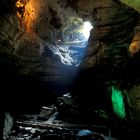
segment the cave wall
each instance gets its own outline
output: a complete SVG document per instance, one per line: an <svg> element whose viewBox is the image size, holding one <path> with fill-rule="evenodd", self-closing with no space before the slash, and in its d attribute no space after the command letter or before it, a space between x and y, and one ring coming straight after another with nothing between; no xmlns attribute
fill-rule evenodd
<svg viewBox="0 0 140 140"><path fill-rule="evenodd" d="M138 0L130 1L132 0L117 0L120 1L131 7L132 7L139 12L140 12L140 1Z"/></svg>
<svg viewBox="0 0 140 140"><path fill-rule="evenodd" d="M90 68L87 70L87 74L83 73L84 77L88 77L87 79L85 78L79 80L84 82L85 84L87 80L88 84L88 88L85 87L87 97L78 95L81 99L81 101L83 97L83 103L86 98L91 102L95 102L100 100L102 102L97 102L98 107L102 104L109 107L109 98L107 97L105 92L110 85L115 85L123 91L123 90L128 93L127 95L130 100L127 107L130 112L131 119L135 120L139 120L139 103L138 99L134 98L135 96L139 96L139 92L138 88L132 87L135 85L139 85L139 72L140 68L139 61L139 42L140 38L139 36L140 30L139 21L139 13L134 10L132 5L128 4L129 6L126 5L117 1L108 0L104 1L95 1L94 5L90 0L85 2L85 1L80 0L77 5L77 11L85 20L89 19L95 24L94 28L91 32L91 36L89 40L89 45L85 59L82 64L84 69ZM97 94L100 97L105 95L105 99L105 103L101 98L99 100ZM90 94L95 94L95 100L91 98ZM89 78L92 82L89 82L88 83ZM94 91L89 90L94 88ZM84 84L82 85L84 90ZM135 103L138 105L133 105ZM82 95L85 93L81 93ZM76 91L77 93L77 88Z"/></svg>
<svg viewBox="0 0 140 140"><path fill-rule="evenodd" d="M137 26L139 18L139 14L131 8L123 4L120 4L111 0L104 1L100 1L96 0L98 1L94 1L94 4L92 4L92 1L87 1L85 5L85 1L79 1L78 6L79 6L78 13L86 19L86 18L90 19L90 17L92 22L96 25L91 33L92 39L90 40L94 42L90 44L89 45L89 50L87 56L89 55L87 63L87 67L88 67L92 66L103 58L103 60L110 58L114 61L114 67L115 65L119 65L119 61L125 60L127 56L125 56L121 55L121 53L129 51L129 45L134 35L134 28ZM114 51L110 51L112 47ZM111 52L111 55L108 53ZM119 50L118 54L117 50Z"/></svg>
<svg viewBox="0 0 140 140"><path fill-rule="evenodd" d="M23 60L22 68L20 71L27 74L37 72L42 72L46 71L46 73L54 69L49 66L57 67L55 66L60 64L59 59L52 54L51 58L42 52L44 52L44 48L47 49L45 42L54 39L53 34L56 33L61 33L61 27L68 23L69 19L70 13L76 17L81 17L85 20L88 20L92 22L94 26L94 28L91 32L86 56L81 65L85 68L90 68L96 65L105 65L109 62L113 70L119 67L124 67L128 60L129 55L133 55L139 51L139 15L136 11L129 7L124 4L121 4L111 0L101 1L94 1L94 5L91 0L86 1L86 5L84 0L77 1L73 3L73 1L63 1L62 3L57 1L46 1L45 4L41 0L40 2L31 0L30 3L31 6L27 9L33 11L26 17L22 18L17 17L17 10L13 8L15 3L12 1L12 6L8 6L10 12L4 14L1 18L1 24L0 28L1 34L1 40L2 44L1 50L14 56L18 57ZM55 73L64 73L58 67L58 71ZM7 5L9 5L8 2L7 0ZM8 44L9 47L5 46Z"/></svg>
<svg viewBox="0 0 140 140"><path fill-rule="evenodd" d="M140 80L139 73L140 68L139 64L140 34L140 22L139 13L131 7L115 0L91 0L64 0L60 1L56 0L48 0L44 1L32 0L28 3L27 7L16 7L16 1L8 0L2 0L0 3L0 11L2 11L0 15L0 51L1 57L0 62L2 67L1 74L2 79L9 79L9 75L13 79L22 75L41 76L41 80L48 82L64 83L67 85L71 83L78 70L82 70L82 74L80 73L78 78L82 75L83 77L80 83L84 90L84 85L85 83L89 84L88 92L96 86L98 87L106 85L106 83L110 82L110 86L115 80L120 88L129 92L132 90L134 85L139 85ZM78 68L68 67L62 64L59 57L55 56L48 48L46 42L50 42L53 40L57 41L62 37L60 36L63 26L67 26L69 24L71 16L92 22L94 27L91 32L85 57L82 63ZM75 89L77 93L81 90L81 86ZM103 92L98 89L96 94ZM89 82L90 78L95 85ZM139 105L136 110L137 110L139 116ZM65 56L65 52L60 52ZM19 16L16 14L22 14ZM6 76L3 76L4 72ZM130 94L129 93L131 99L131 92Z"/></svg>

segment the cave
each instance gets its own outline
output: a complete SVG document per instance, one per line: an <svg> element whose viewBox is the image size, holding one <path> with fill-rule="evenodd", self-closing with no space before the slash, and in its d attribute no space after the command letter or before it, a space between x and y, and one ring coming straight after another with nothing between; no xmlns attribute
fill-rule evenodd
<svg viewBox="0 0 140 140"><path fill-rule="evenodd" d="M140 27L140 0L133 1L129 0L0 0L0 90L1 94L0 121L0 139L9 140L49 140L53 139L62 140L119 140L139 139L140 119Z"/></svg>

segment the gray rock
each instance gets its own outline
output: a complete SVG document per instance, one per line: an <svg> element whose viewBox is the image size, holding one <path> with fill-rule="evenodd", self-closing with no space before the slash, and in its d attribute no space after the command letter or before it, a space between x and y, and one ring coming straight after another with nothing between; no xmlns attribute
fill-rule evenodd
<svg viewBox="0 0 140 140"><path fill-rule="evenodd" d="M55 111L55 108L53 107L47 107L43 106L40 113L40 117L48 119Z"/></svg>

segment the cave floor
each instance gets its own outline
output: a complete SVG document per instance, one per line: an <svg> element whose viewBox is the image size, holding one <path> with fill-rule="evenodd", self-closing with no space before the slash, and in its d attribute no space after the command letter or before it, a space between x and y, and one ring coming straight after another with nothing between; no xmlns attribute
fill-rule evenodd
<svg viewBox="0 0 140 140"><path fill-rule="evenodd" d="M23 114L13 119L13 124L11 130L10 130L5 138L7 140L123 140L128 139L126 140L132 139L130 140L134 139L135 135L135 134L134 130L124 127L115 125L113 126L105 124L84 123L80 122L76 123L75 121L70 121L67 119L63 120L58 117L59 112L56 111L50 114L48 114L48 109L47 111L41 110L41 114Z"/></svg>

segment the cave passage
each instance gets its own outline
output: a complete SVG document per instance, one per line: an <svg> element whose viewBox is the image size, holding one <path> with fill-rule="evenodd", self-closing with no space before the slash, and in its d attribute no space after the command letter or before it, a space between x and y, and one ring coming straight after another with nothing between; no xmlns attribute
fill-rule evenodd
<svg viewBox="0 0 140 140"><path fill-rule="evenodd" d="M102 139L100 140L111 139L121 140L124 138L134 139L133 135L139 132L140 124L140 62L140 9L138 4L140 0L136 0L132 2L129 0L64 0L0 0L0 78L1 84L0 139L3 137L3 128L8 130L5 135L5 139L35 139L45 140L54 139L60 140ZM88 134L87 139L82 133ZM4 118L7 123L4 124ZM81 130L85 128L88 130ZM7 127L11 124L10 128Z"/></svg>
<svg viewBox="0 0 140 140"><path fill-rule="evenodd" d="M60 59L63 64L69 66L79 66L81 62L83 57L84 57L86 50L87 45L88 47L88 41L90 34L90 32L93 27L90 22L86 21L85 22L81 19L73 19L71 23L67 26L62 29L61 35L57 35L62 37L57 39L53 39L55 40L51 43L46 42L49 47L51 51L52 49L53 54L58 55Z"/></svg>

